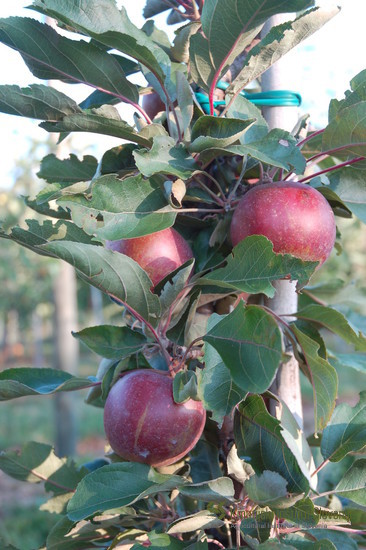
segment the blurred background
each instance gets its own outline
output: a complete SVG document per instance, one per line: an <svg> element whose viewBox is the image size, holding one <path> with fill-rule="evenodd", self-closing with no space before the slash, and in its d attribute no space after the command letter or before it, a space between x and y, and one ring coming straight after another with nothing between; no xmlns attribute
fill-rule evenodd
<svg viewBox="0 0 366 550"><path fill-rule="evenodd" d="M100 359L85 348L80 348L70 333L85 327L105 323L117 323L121 316L120 308L98 291L77 280L71 267L51 259L38 256L4 239L0 239L0 370L12 367L40 367L61 368L81 376L95 375ZM287 88L300 92L303 98L300 114L309 113L312 126L319 128L326 124L329 100L333 97L341 98L349 86L349 80L366 66L364 24L366 17L366 4L361 0L343 0L341 14L289 55L293 66ZM71 395L60 394L56 397L25 397L0 404L0 449L17 448L30 439L54 445L60 455L71 454L79 464L103 455L105 442L102 421L102 410L84 404L85 392L76 392ZM90 153L99 159L105 150L120 144L116 139L80 134L67 139L57 148L54 141L32 121L1 114L0 219L5 230L17 224L26 227L25 220L39 216L26 206L22 197L35 195L44 184L36 178L41 159L49 152L56 152L61 159L74 152L79 158ZM311 281L320 298L348 315L355 328L366 331L366 229L359 221L337 218L343 250L334 252L331 258ZM0 473L0 532L5 541L25 550L39 547L57 516L37 510L45 499L42 486L18 482ZM15 84L25 86L36 81L16 52L0 45L0 84ZM365 387L364 372L340 369L340 400L355 404L360 389ZM0 3L0 17L19 15L37 18L37 13L24 9L30 2L13 0ZM133 22L140 27L144 22L142 12L144 0L117 2L126 7ZM68 86L66 93L78 101L83 100L89 93L83 85ZM310 412L312 407L312 391L304 379L304 407ZM338 340L324 334L333 350L343 352L348 351ZM157 18L157 25L174 37L174 27L166 27L164 15ZM131 120L131 111L124 104L119 109L124 119ZM317 4L328 5L332 2L324 1Z"/></svg>

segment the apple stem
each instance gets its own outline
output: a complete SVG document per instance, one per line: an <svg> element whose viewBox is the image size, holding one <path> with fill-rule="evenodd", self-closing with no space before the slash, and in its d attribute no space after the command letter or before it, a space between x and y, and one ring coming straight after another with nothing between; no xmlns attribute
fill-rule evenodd
<svg viewBox="0 0 366 550"><path fill-rule="evenodd" d="M227 200L228 203L230 204L232 200L236 195L236 193L242 181L246 170L247 164L247 156L246 154L243 158L242 168L239 177L230 193L229 194Z"/></svg>
<svg viewBox="0 0 366 550"><path fill-rule="evenodd" d="M192 5L194 20L198 21L200 19L200 15L198 7L195 1L196 0L191 0L192 4Z"/></svg>
<svg viewBox="0 0 366 550"><path fill-rule="evenodd" d="M329 463L329 459L325 459L314 471L313 473L312 471L311 477L315 476L319 471L323 469L323 467L324 467Z"/></svg>
<svg viewBox="0 0 366 550"><path fill-rule="evenodd" d="M208 543L215 544L217 546L221 549L225 549L225 547L222 543L215 539L211 538L207 538L206 541Z"/></svg>
<svg viewBox="0 0 366 550"><path fill-rule="evenodd" d="M214 183L217 188L218 192L223 198L225 200L226 198L224 194L220 184L217 180L217 179L213 177L210 173L203 170L202 173L207 177Z"/></svg>
<svg viewBox="0 0 366 550"><path fill-rule="evenodd" d="M225 212L225 208L221 207L223 208L210 209L200 208L187 208L179 209L179 213L213 213L217 214L220 213Z"/></svg>
<svg viewBox="0 0 366 550"><path fill-rule="evenodd" d="M168 100L168 111L169 109L172 113L175 121L178 137L178 143L182 142L183 141L183 137L179 122L178 117L173 104L168 95L166 93L166 96ZM168 117L168 125L169 123L169 115Z"/></svg>
<svg viewBox="0 0 366 550"><path fill-rule="evenodd" d="M315 131L313 132L305 138L300 141L297 143L297 147L301 147L306 143L311 140L315 137L323 133L325 129L320 129L322 130Z"/></svg>
<svg viewBox="0 0 366 550"><path fill-rule="evenodd" d="M124 301L110 293L108 295L119 301L131 314L134 317L147 327L153 335L162 352L168 366L170 365L171 359L169 354L164 344L152 325L145 319L133 308Z"/></svg>
<svg viewBox="0 0 366 550"><path fill-rule="evenodd" d="M160 332L163 338L164 337L165 337L170 324L171 318L175 308L179 305L179 304L187 295L190 291L193 285L189 284L187 284L173 301L169 308L167 317L166 322L165 322L163 327L161 327Z"/></svg>
<svg viewBox="0 0 366 550"><path fill-rule="evenodd" d="M188 355L195 344L202 341L203 340L203 336L199 336L201 337L198 337L191 342L187 348L176 370L176 371L180 371L185 363L186 359L187 359Z"/></svg>
<svg viewBox="0 0 366 550"><path fill-rule="evenodd" d="M203 183L196 175L194 179L199 185L200 185L202 189L204 189L219 206L224 206L224 201L218 197L215 193L208 188L205 183Z"/></svg>
<svg viewBox="0 0 366 550"><path fill-rule="evenodd" d="M307 158L307 162L310 162L323 156L335 156L332 154L349 149L351 147L364 147L366 144L365 142L355 142L357 143L353 143L345 145L344 145L328 150L317 153L308 159Z"/></svg>
<svg viewBox="0 0 366 550"><path fill-rule="evenodd" d="M239 520L235 523L236 537L236 544L237 550L240 550L241 540L241 529L240 531L241 524L241 520Z"/></svg>
<svg viewBox="0 0 366 550"><path fill-rule="evenodd" d="M361 156L350 160L325 169L304 177L298 181L301 183L310 180L320 175L337 170L338 170L346 166L348 166L354 164L363 160L365 160L365 157Z"/></svg>
<svg viewBox="0 0 366 550"><path fill-rule="evenodd" d="M133 107L134 106L137 111L140 112L145 119L147 123L148 124L152 124L152 121L148 115L140 105L136 103L131 102L127 100L125 100L126 103L130 103Z"/></svg>

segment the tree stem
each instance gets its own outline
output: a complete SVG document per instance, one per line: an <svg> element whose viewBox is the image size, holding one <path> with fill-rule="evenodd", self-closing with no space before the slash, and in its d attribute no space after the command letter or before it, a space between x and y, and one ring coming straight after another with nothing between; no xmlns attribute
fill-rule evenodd
<svg viewBox="0 0 366 550"><path fill-rule="evenodd" d="M354 164L363 160L365 160L365 157L359 157L352 159L336 165L317 172L307 176L297 181L301 182L304 182L326 173L341 169L341 168Z"/></svg>

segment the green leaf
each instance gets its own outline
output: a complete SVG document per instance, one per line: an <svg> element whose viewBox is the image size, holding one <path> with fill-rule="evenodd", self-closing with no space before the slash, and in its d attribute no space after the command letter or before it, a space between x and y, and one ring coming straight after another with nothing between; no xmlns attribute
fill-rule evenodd
<svg viewBox="0 0 366 550"><path fill-rule="evenodd" d="M277 499L285 498L287 494L287 482L280 474L266 470L261 474L257 475L257 474L252 475L249 479L245 481L245 488L251 500L261 505L268 505L273 504L275 507Z"/></svg>
<svg viewBox="0 0 366 550"><path fill-rule="evenodd" d="M244 484L246 490L250 499L262 506L268 506L281 509L290 507L302 497L298 495L294 497L288 494L287 487L287 481L281 475L276 472L266 470L261 474L251 476Z"/></svg>
<svg viewBox="0 0 366 550"><path fill-rule="evenodd" d="M19 52L30 70L36 77L47 80L56 79L74 83L82 83L112 94L120 98L125 98L137 104L139 97L137 86L127 80L120 65L113 56L94 45L83 40L76 41L60 35L50 26L29 18L12 17L5 19L0 19L0 41Z"/></svg>
<svg viewBox="0 0 366 550"><path fill-rule="evenodd" d="M195 372L186 370L188 371L179 371L175 376L173 382L173 395L175 403L183 403L190 399L197 399L197 381Z"/></svg>
<svg viewBox="0 0 366 550"><path fill-rule="evenodd" d="M337 550L338 547L334 544L327 538L322 538L330 536L333 540L333 535L337 534L334 532L329 532L329 528L325 533L324 529L318 529L316 530L311 530L311 533L314 534L315 539L319 539L313 542L305 538L305 537L294 534L286 535L284 539L285 548L289 546L298 550ZM347 548L347 550L353 550L353 546ZM341 537L346 534L340 533Z"/></svg>
<svg viewBox="0 0 366 550"><path fill-rule="evenodd" d="M205 368L196 372L198 383L198 395L204 406L208 410L212 411L212 419L221 425L225 416L230 414L233 408L244 396L244 392L234 383L229 370L225 365L216 349L212 346L206 343L204 356ZM214 314L210 316L207 327L208 332L220 322L221 318L218 314Z"/></svg>
<svg viewBox="0 0 366 550"><path fill-rule="evenodd" d="M269 387L274 377L282 356L282 340L280 331L273 317L258 306L245 306L241 301L233 312L226 316L205 335L204 340L214 347L221 357L225 365L230 372L234 383L245 392L261 393Z"/></svg>
<svg viewBox="0 0 366 550"><path fill-rule="evenodd" d="M170 58L170 52L171 44L168 36L166 32L156 27L154 20L150 20L145 22L145 23L141 29L145 34L153 40L153 42L162 48L162 50L166 52Z"/></svg>
<svg viewBox="0 0 366 550"><path fill-rule="evenodd" d="M246 541L249 537L250 543L253 542L253 548L257 548L256 543L263 542L263 544L272 544L272 541L268 541L271 532L271 526L275 518L274 513L267 508L263 509L259 508L252 514L246 515L241 523L241 532L246 535ZM273 544L278 544L277 541ZM266 543L262 541L267 541Z"/></svg>
<svg viewBox="0 0 366 550"><path fill-rule="evenodd" d="M137 146L131 143L124 143L105 152L101 161L101 173L102 175L115 173L121 176L132 173L136 168L135 162L132 153Z"/></svg>
<svg viewBox="0 0 366 550"><path fill-rule="evenodd" d="M167 334L168 339L181 346L188 346L191 342L206 332L207 316L201 315L196 311L199 303L200 293L195 290L190 296L188 301L184 303L180 311L178 310L177 315L172 317ZM201 324L203 317L203 327Z"/></svg>
<svg viewBox="0 0 366 550"><path fill-rule="evenodd" d="M93 156L86 155L81 162L75 155L71 154L69 159L60 160L55 155L52 154L45 156L41 163L41 170L37 173L38 177L53 182L41 189L36 198L37 205L43 205L43 204L61 197L65 194L79 193L86 190L88 185L87 182L93 178L97 168L97 161Z"/></svg>
<svg viewBox="0 0 366 550"><path fill-rule="evenodd" d="M291 545L285 545L277 540L273 539L269 539L263 543L256 546L256 550L257 548L261 550L282 550L280 549L287 550L296 550L296 547Z"/></svg>
<svg viewBox="0 0 366 550"><path fill-rule="evenodd" d="M319 529L313 529L309 531L309 534L316 538L319 542L316 550L323 550L323 543L324 545L324 549L328 550L329 546L327 547L325 546L325 542L333 544L336 550L357 550L360 548L355 540L350 538L347 533L342 532L338 531L332 531L331 528L328 528L325 533L324 529L317 528Z"/></svg>
<svg viewBox="0 0 366 550"><path fill-rule="evenodd" d="M355 215L364 223L366 223L366 197L365 174L365 170L356 169L351 166L346 168L341 169L329 174L330 189L334 191L341 200L351 211Z"/></svg>
<svg viewBox="0 0 366 550"><path fill-rule="evenodd" d="M68 517L74 521L78 521L98 512L132 504L137 501L160 492L169 491L184 484L186 480L179 476L173 476L159 473L145 464L129 462L124 462L107 465L85 476L79 484L75 493L68 505Z"/></svg>
<svg viewBox="0 0 366 550"><path fill-rule="evenodd" d="M270 504L277 518L282 519L289 521L297 526L301 526L307 528L313 527L317 525L319 521L320 517L317 512L315 507L311 499L307 497L297 502L291 506L287 508L279 507L281 508L276 508L274 504L273 508Z"/></svg>
<svg viewBox="0 0 366 550"><path fill-rule="evenodd" d="M42 443L30 442L24 445L20 451L4 451L0 453L0 469L8 475L18 480L33 483L45 482L45 487L46 491L52 491L59 494L72 492L83 476L81 472L77 470L74 463L66 458L58 458L55 454L51 446Z"/></svg>
<svg viewBox="0 0 366 550"><path fill-rule="evenodd" d="M157 533L153 531L148 534L148 539L150 543L148 547L151 550L161 550L166 548L169 550L181 550L185 548L189 550L190 543L181 541L174 537L175 536L171 537L167 534L163 533ZM143 550L147 546L143 542L134 544L131 550ZM208 549L203 547L202 550L206 550Z"/></svg>
<svg viewBox="0 0 366 550"><path fill-rule="evenodd" d="M111 106L105 106L99 109L93 109L89 112L78 113L63 117L61 121L57 122L44 122L39 125L48 132L85 132L101 134L119 138L134 142L144 147L150 147L150 141L138 133L129 125L120 119L117 111Z"/></svg>
<svg viewBox="0 0 366 550"><path fill-rule="evenodd" d="M147 19L159 14L170 9L169 7L164 0L147 0L145 4L145 6L143 10L143 16Z"/></svg>
<svg viewBox="0 0 366 550"><path fill-rule="evenodd" d="M340 8L334 7L329 9L314 8L302 14L294 20L272 27L260 43L253 47L246 58L243 68L232 82L226 92L230 94L238 94L247 84L260 76L260 75L288 52L319 29L332 18L339 13Z"/></svg>
<svg viewBox="0 0 366 550"><path fill-rule="evenodd" d="M263 140L268 133L268 125L259 108L248 99L241 95L238 95L234 100L228 110L228 116L232 118L244 120L255 119L255 121L242 136L240 140L242 144L247 144L256 141ZM226 100L228 101L232 97L226 92Z"/></svg>
<svg viewBox="0 0 366 550"><path fill-rule="evenodd" d="M71 521L66 517L62 517L50 531L47 538L47 550L85 550L92 548L98 548L101 539L107 537L111 539L120 531L116 525L118 516L114 515L98 516L91 522L84 521L78 522ZM124 533L132 531L131 536L131 540L144 533L144 531L127 529ZM126 516L125 509L120 509L123 520Z"/></svg>
<svg viewBox="0 0 366 550"><path fill-rule="evenodd" d="M85 195L81 194L63 197L58 203L71 210L73 221L87 233L102 239L115 240L139 237L165 229L173 225L176 217L176 211L167 202L161 189L160 178L145 179L142 175L132 176L122 180L111 174L95 179Z"/></svg>
<svg viewBox="0 0 366 550"><path fill-rule="evenodd" d="M350 80L351 90L347 90L345 93L345 99L342 100L332 99L330 103L329 110L329 122L343 109L350 106L360 102L366 100L365 86L366 80L366 70L363 70L354 77Z"/></svg>
<svg viewBox="0 0 366 550"><path fill-rule="evenodd" d="M46 395L62 391L73 391L87 388L94 385L95 380L91 378L84 378L76 377L66 372L57 369L43 368L22 368L12 368L3 370L0 374L0 401L4 401L28 395Z"/></svg>
<svg viewBox="0 0 366 550"><path fill-rule="evenodd" d="M194 483L198 483L218 478L222 475L222 473L219 461L218 449L215 445L203 439L200 439L194 448L190 453L190 463L191 471L190 475Z"/></svg>
<svg viewBox="0 0 366 550"><path fill-rule="evenodd" d="M189 261L181 266L175 271L173 277L169 276L169 280L164 283L164 279L160 284L156 285L154 291L159 293L160 289L162 288L160 295L160 300L162 308L162 311L166 311L173 304L187 284L192 273L193 265L193 261L189 259Z"/></svg>
<svg viewBox="0 0 366 550"><path fill-rule="evenodd" d="M191 77L194 82L208 92L209 90L210 84L213 80L215 75L215 68L212 63L210 52L209 44L207 40L199 31L190 35L189 48L189 57Z"/></svg>
<svg viewBox="0 0 366 550"><path fill-rule="evenodd" d="M342 160L346 160L353 157L366 156L366 122L364 116L366 105L366 101L361 101L357 103L342 109L339 113L335 115L323 132L322 150L327 151L335 149L342 148L335 153L337 157Z"/></svg>
<svg viewBox="0 0 366 550"><path fill-rule="evenodd" d="M232 480L228 477L220 477L220 478L195 484L185 485L179 488L180 493L191 498L206 502L229 503L234 500L234 488Z"/></svg>
<svg viewBox="0 0 366 550"><path fill-rule="evenodd" d="M187 533L203 529L209 529L218 528L225 524L214 514L208 511L204 510L194 514L180 518L174 521L168 528L167 533L173 534L182 533Z"/></svg>
<svg viewBox="0 0 366 550"><path fill-rule="evenodd" d="M315 431L321 431L327 424L334 410L338 387L338 379L337 374L333 366L327 361L318 355L319 344L297 328L293 324L291 328L294 333L303 353L305 362L302 366L302 369L309 380L313 388L314 404Z"/></svg>
<svg viewBox="0 0 366 550"><path fill-rule="evenodd" d="M351 368L359 372L366 374L366 353L335 353L331 350L329 361L335 368Z"/></svg>
<svg viewBox="0 0 366 550"><path fill-rule="evenodd" d="M234 434L239 456L250 463L256 473L260 474L267 470L279 473L288 483L287 489L291 493L300 494L309 492L309 474L306 465L296 447L294 438L291 443L291 434L282 428L280 422L269 414L261 397L256 395L250 395L237 406L234 419ZM286 439L283 437L286 432Z"/></svg>
<svg viewBox="0 0 366 550"><path fill-rule="evenodd" d="M253 123L254 119L243 120L231 118L221 118L206 115L208 116L201 116L195 123L192 129L191 142L189 149L192 152L200 152L210 148L218 147L219 148L224 148L236 142Z"/></svg>
<svg viewBox="0 0 366 550"><path fill-rule="evenodd" d="M214 284L227 289L233 289L251 293L263 293L270 297L274 296L275 291L271 281L287 278L298 281L298 285L304 286L317 266L317 262L306 262L287 254L282 255L273 253L273 244L264 236L253 235L246 238L233 248L233 253L226 258L227 266L215 270L197 280L196 284Z"/></svg>
<svg viewBox="0 0 366 550"><path fill-rule="evenodd" d="M175 32L176 36L175 36L171 50L171 55L176 61L180 63L184 63L188 64L189 60L189 48L190 40L191 36L198 32L201 26L200 22L189 22L189 23L180 28Z"/></svg>
<svg viewBox="0 0 366 550"><path fill-rule="evenodd" d="M350 452L360 451L366 444L366 390L360 393L359 402L353 407L345 403L341 404L337 406L327 427L324 429L321 444L321 451L324 458L336 463L341 460Z"/></svg>
<svg viewBox="0 0 366 550"><path fill-rule="evenodd" d="M81 112L81 110L75 101L56 89L44 85L34 84L26 88L21 88L15 85L0 85L0 111L8 114L38 119L53 121L61 120L66 116Z"/></svg>
<svg viewBox="0 0 366 550"><path fill-rule="evenodd" d="M69 158L61 160L53 154L48 154L42 159L40 169L36 176L45 180L49 183L66 184L71 184L83 181L88 181L92 179L97 169L98 162L96 158L90 155L85 155L81 161L75 154L70 154Z"/></svg>
<svg viewBox="0 0 366 550"><path fill-rule="evenodd" d="M41 223L37 219L25 220L28 226L28 230L18 227L12 227L10 235L0 230L0 237L11 240L41 255L55 257L54 254L39 247L51 241L66 240L69 242L73 242L99 245L99 243L92 241L92 238L74 224L66 220L60 220L54 223L50 220L45 220Z"/></svg>
<svg viewBox="0 0 366 550"><path fill-rule="evenodd" d="M242 145L233 145L222 148L215 147L203 151L200 155L200 160L205 163L209 162L218 156L237 155L244 156L248 156L260 161L260 162L288 170L294 169L296 173L301 174L304 172L306 163L305 159L297 145L296 139L288 132L284 130L275 128L266 135L262 137L257 141L246 141L246 134L240 138ZM260 126L261 132L264 128ZM253 128L251 127L248 132Z"/></svg>
<svg viewBox="0 0 366 550"><path fill-rule="evenodd" d="M262 24L271 16L279 13L294 12L305 9L314 3L310 0L295 0L275 2L271 0L265 0L259 4L246 0L216 0L218 1L205 3L201 18L203 31L205 38L198 39L199 35L194 35L191 40L194 50L191 54L193 65L193 76L195 80L195 72L201 73L203 77L199 83L208 89L213 80L217 81L222 74L227 70L229 66L258 33ZM210 73L202 67L202 58L206 66L211 68ZM204 51L202 57L195 57L194 52ZM208 44L203 46L202 41Z"/></svg>
<svg viewBox="0 0 366 550"><path fill-rule="evenodd" d="M176 176L183 179L189 178L195 170L198 170L199 168L195 161L182 144L176 146L174 139L168 136L156 136L153 141L153 147L149 150L145 149L133 151L137 167L144 176L149 177L158 173L162 173Z"/></svg>
<svg viewBox="0 0 366 550"><path fill-rule="evenodd" d="M238 457L237 451L236 444L233 444L227 456L227 471L228 475L243 485L251 477L256 474L255 473L251 465Z"/></svg>
<svg viewBox="0 0 366 550"><path fill-rule="evenodd" d="M24 197L24 201L27 207L31 208L34 211L44 216L48 216L52 218L64 220L70 220L71 218L69 212L65 210L60 207L55 208L53 204L46 203L38 204L36 199L32 200L28 197Z"/></svg>
<svg viewBox="0 0 366 550"><path fill-rule="evenodd" d="M134 331L127 327L114 326L108 325L99 325L101 326L89 327L77 332L73 332L73 336L81 341L90 349L105 358L110 359L122 359L128 357L133 354L139 352L147 341L146 337L141 333Z"/></svg>
<svg viewBox="0 0 366 550"><path fill-rule="evenodd" d="M288 170L294 169L297 174L302 174L305 169L306 163L305 159L297 145L297 141L291 134L291 133L281 129L275 128L269 132L266 136L257 141L253 141L246 143L241 148L244 153L264 163Z"/></svg>
<svg viewBox="0 0 366 550"><path fill-rule="evenodd" d="M331 307L327 307L316 304L312 304L299 311L295 315L298 319L303 319L317 323L338 335L345 341L350 344L354 344L358 350L366 351L366 338L361 334L356 334L349 324L344 315Z"/></svg>
<svg viewBox="0 0 366 550"><path fill-rule="evenodd" d="M316 469L312 453L304 430L300 428L298 423L294 415L283 400L278 398L278 406L276 403L276 417L280 422L284 430L282 434L286 442L295 454L300 453L302 462L305 463L306 469L312 474ZM317 485L317 478L310 476L310 484L312 489L316 489ZM296 442L296 448L293 448L293 443ZM286 437L288 433L290 437Z"/></svg>
<svg viewBox="0 0 366 550"><path fill-rule="evenodd" d="M110 48L115 49L137 60L151 71L160 84L169 83L170 67L170 60L166 53L159 47L141 30L131 23L124 8L119 9L115 3L109 0L100 0L96 3L85 5L81 10L78 0L70 0L66 3L61 3L57 0L35 0L32 5L33 9L64 23L94 38Z"/></svg>
<svg viewBox="0 0 366 550"><path fill-rule="evenodd" d="M177 101L179 109L178 113L180 116L182 124L181 125L181 129L184 136L185 136L188 128L189 128L193 115L194 111L193 100L193 92L190 86L185 74L177 70L176 79L177 97ZM189 138L189 131L186 136Z"/></svg>
<svg viewBox="0 0 366 550"><path fill-rule="evenodd" d="M72 492L65 493L58 495L56 495L50 498L39 507L40 510L52 513L59 514L65 514L68 501L70 500L73 494L73 490Z"/></svg>
<svg viewBox="0 0 366 550"><path fill-rule="evenodd" d="M152 285L151 281L146 273L135 261L120 253L110 251L104 248L78 243L59 241L42 246L42 249L67 262L75 267L79 275L83 280L125 303L132 308L145 320L156 323L155 317L161 312L158 297L151 293L150 289Z"/></svg>

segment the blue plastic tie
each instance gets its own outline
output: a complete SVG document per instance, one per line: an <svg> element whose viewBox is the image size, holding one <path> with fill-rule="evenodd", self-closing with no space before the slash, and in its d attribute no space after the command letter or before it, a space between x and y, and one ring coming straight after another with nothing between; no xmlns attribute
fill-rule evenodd
<svg viewBox="0 0 366 550"><path fill-rule="evenodd" d="M300 106L302 101L301 95L299 93L288 90L273 90L273 91L253 93L243 91L239 93L254 104L260 106ZM209 99L207 95L201 92L197 92L195 95L201 107L205 114L210 114ZM216 85L218 89L225 90L229 87L229 83L224 82L220 82ZM225 106L226 102L222 100L218 101L214 101L214 108L221 106Z"/></svg>

